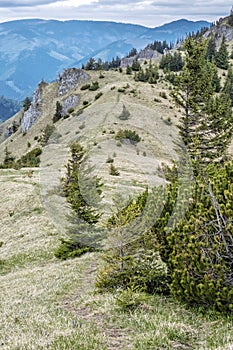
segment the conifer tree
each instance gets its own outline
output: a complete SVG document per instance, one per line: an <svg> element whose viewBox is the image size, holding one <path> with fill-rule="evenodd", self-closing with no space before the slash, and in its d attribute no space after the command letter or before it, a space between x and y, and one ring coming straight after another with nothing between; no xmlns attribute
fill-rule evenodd
<svg viewBox="0 0 233 350"><path fill-rule="evenodd" d="M215 56L216 63L217 67L222 69L227 70L228 68L229 62L229 58L226 41L224 36L223 35L222 41L220 47Z"/></svg>
<svg viewBox="0 0 233 350"><path fill-rule="evenodd" d="M213 306L220 311L229 312L233 310L233 246L232 223L232 187L233 163L226 163L224 167L220 168L215 166L209 169L209 179L204 179L201 175L197 177L192 196L190 199L190 207L181 223L172 231L167 233L167 240L170 248L168 260L169 269L172 277L171 290L172 294L180 300L183 300L192 305L197 304L208 307Z"/></svg>
<svg viewBox="0 0 233 350"><path fill-rule="evenodd" d="M62 106L60 102L58 100L56 103L56 109L55 113L53 117L53 123L54 123L61 119L62 117Z"/></svg>
<svg viewBox="0 0 233 350"><path fill-rule="evenodd" d="M215 60L216 52L216 44L215 40L213 36L212 35L208 41L206 55L207 60L212 61L214 58Z"/></svg>
<svg viewBox="0 0 233 350"><path fill-rule="evenodd" d="M223 92L230 97L232 106L233 106L233 71L231 66L230 68L229 66L228 71L225 83L223 88Z"/></svg>
<svg viewBox="0 0 233 350"><path fill-rule="evenodd" d="M71 158L68 163L66 176L62 181L63 188L65 196L72 210L68 218L70 223L70 225L67 230L67 238L62 238L60 246L56 249L55 254L56 257L62 259L73 258L89 251L93 251L99 247L103 238L103 230L99 227L95 226L101 214L95 209L100 200L101 190L102 185L99 179L90 175L91 169L90 168L82 169L82 164L84 160L85 151L79 143L73 143L70 148L71 152Z"/></svg>
<svg viewBox="0 0 233 350"><path fill-rule="evenodd" d="M197 42L191 38L187 38L185 42L184 47L187 53L185 65L179 77L179 83L173 90L172 95L175 101L183 110L183 116L179 127L181 136L193 162L195 172L200 168L213 161L222 161L226 148L229 143L232 132L232 116L231 107L229 103L229 99L225 94L220 96L215 96L216 86L214 82L216 73L216 69L213 62L206 61L206 41ZM227 126L227 134L225 132Z"/></svg>
<svg viewBox="0 0 233 350"><path fill-rule="evenodd" d="M23 102L23 105L24 111L27 111L29 108L31 104L31 102L29 98L30 97L26 97Z"/></svg>

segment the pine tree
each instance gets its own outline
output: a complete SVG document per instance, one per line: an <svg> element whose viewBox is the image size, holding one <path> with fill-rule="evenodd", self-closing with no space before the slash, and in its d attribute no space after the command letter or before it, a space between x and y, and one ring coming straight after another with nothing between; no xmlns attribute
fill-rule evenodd
<svg viewBox="0 0 233 350"><path fill-rule="evenodd" d="M229 100L225 94L220 96L215 96L216 87L215 82L216 69L213 63L206 60L206 41L196 42L192 38L188 38L185 42L184 47L187 53L185 65L179 77L179 82L172 92L172 95L176 103L183 109L184 115L182 118L180 127L180 134L193 162L195 172L200 168L213 161L219 161L223 159L226 148L229 143L232 132L232 114ZM225 132L227 126L227 132Z"/></svg>
<svg viewBox="0 0 233 350"><path fill-rule="evenodd" d="M29 108L31 104L31 102L29 98L30 97L26 97L24 101L23 100L23 105L24 111L27 111Z"/></svg>
<svg viewBox="0 0 233 350"><path fill-rule="evenodd" d="M184 218L177 227L166 235L169 248L168 265L172 277L171 290L172 294L180 300L183 300L192 305L197 304L207 307L213 306L219 310L229 312L233 310L233 247L232 224L232 187L233 163L226 163L224 167L209 167L209 179L199 175L196 180L192 196L190 199L190 207Z"/></svg>
<svg viewBox="0 0 233 350"><path fill-rule="evenodd" d="M219 49L216 54L215 58L217 67L222 69L227 70L228 68L229 62L229 58L226 41L224 36L223 36L221 44Z"/></svg>
<svg viewBox="0 0 233 350"><path fill-rule="evenodd" d="M67 238L62 238L61 243L55 252L55 257L62 259L72 258L78 256L87 252L95 250L99 248L104 237L103 229L94 225L98 222L101 214L94 208L99 204L102 184L101 184L99 179L90 175L92 169L88 168L84 169L82 166L84 159L85 152L82 146L78 143L75 143L70 146L71 158L67 165L67 171L66 176L62 181L62 186L67 202L69 203L73 213L68 217L70 225L67 231Z"/></svg>
<svg viewBox="0 0 233 350"><path fill-rule="evenodd" d="M95 198L92 197L93 192L92 191L93 188L97 188L100 195L101 191L101 185L99 179L94 178L92 182L90 182L90 176L88 180L88 172L90 172L90 169L80 171L84 157L84 150L82 146L78 143L71 144L71 158L67 166L67 173L66 177L63 182L63 188L68 202L73 210L80 219L90 224L98 222L100 215L94 211L94 209L87 203L86 199L89 198L92 203L95 202Z"/></svg>
<svg viewBox="0 0 233 350"><path fill-rule="evenodd" d="M232 106L233 106L233 71L231 66L230 68L229 66L228 71L225 83L223 88L223 92L230 97Z"/></svg>
<svg viewBox="0 0 233 350"><path fill-rule="evenodd" d="M211 36L209 40L208 40L206 56L207 60L212 61L214 58L215 60L216 52L216 44L215 40L213 36Z"/></svg>
<svg viewBox="0 0 233 350"><path fill-rule="evenodd" d="M58 120L62 118L62 106L60 102L58 100L56 103L56 111L53 117L53 123L57 122Z"/></svg>

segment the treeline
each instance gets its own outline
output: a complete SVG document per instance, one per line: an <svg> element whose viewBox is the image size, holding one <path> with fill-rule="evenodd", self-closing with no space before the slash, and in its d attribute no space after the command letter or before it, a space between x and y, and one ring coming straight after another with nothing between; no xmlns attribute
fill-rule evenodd
<svg viewBox="0 0 233 350"><path fill-rule="evenodd" d="M116 58L112 58L112 61L104 61L100 58L99 58L96 60L95 58L91 57L85 65L83 63L82 68L82 69L89 70L104 70L106 71L112 69L119 68L121 63L121 60L117 55Z"/></svg>

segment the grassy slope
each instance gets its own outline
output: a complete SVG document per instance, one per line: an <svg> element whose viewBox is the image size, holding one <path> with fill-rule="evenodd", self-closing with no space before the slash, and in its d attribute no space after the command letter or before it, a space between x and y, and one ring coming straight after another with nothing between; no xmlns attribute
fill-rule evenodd
<svg viewBox="0 0 233 350"><path fill-rule="evenodd" d="M63 262L54 258L53 251L59 243L59 237L63 236L67 225L66 214L68 210L63 198L59 196L57 189L67 161L69 143L78 139L89 152L89 163L95 166L93 172L102 178L104 185L103 210L109 216L109 204L116 193L124 194L126 198L131 194L141 191L146 185L151 185L165 181L159 176L158 167L163 162L169 162L176 157L173 141L177 137L175 109L170 107L169 101L160 97L159 93L168 88L160 83L153 87L148 84L135 83L131 77L117 72L106 72L104 79L100 80L100 90L104 94L95 102L95 92L76 90L80 97L80 103L69 118L56 123L57 132L61 135L43 149L41 169L34 169L33 177L28 169L18 171L10 170L0 170L1 208L1 240L0 256L1 262L0 283L1 287L0 302L1 323L0 342L3 348L11 350L53 349L104 349L202 349L233 349L233 325L231 320L209 313L202 314L196 310L190 310L168 298L152 296L135 311L131 313L123 313L118 310L114 296L110 294L94 294L94 281L100 258L98 254L89 254L77 259ZM0 146L2 158L6 145L17 157L28 151L27 141L31 143L31 149L38 144L34 139L51 119L55 109L56 83L46 87L44 95L43 117L24 137L18 132ZM114 133L120 128L128 128L137 131L143 139L136 147L125 143L120 148L114 139ZM119 177L110 176L106 159L114 154L114 163L121 173ZM118 117L122 110L124 104L131 113L128 121L120 121ZM82 114L76 115L85 99L92 103ZM118 91L118 87L128 86L123 93ZM93 72L93 80L98 79L98 73ZM173 125L167 125L166 121L170 117ZM161 99L160 103L154 101L154 97Z"/></svg>
<svg viewBox="0 0 233 350"><path fill-rule="evenodd" d="M117 193L123 195L127 201L130 195L140 192L147 186L152 187L157 184L164 183L164 179L158 170L163 162L170 163L172 159L177 158L174 148L174 142L177 138L177 130L176 126L178 113L168 100L159 96L161 92L165 92L168 88L162 83L155 85L136 83L132 76L113 71L104 73L105 79L99 79L99 72L91 72L91 81L99 80L100 89L93 92L87 90L83 91L78 87L67 94L64 98L71 94L78 94L80 101L75 110L68 119L58 121L55 125L56 129L55 137L43 150L40 176L44 185L43 189L46 193L59 183L59 179L65 171L65 165L69 156L69 144L74 141L79 140L88 153L88 161L84 164L94 166L93 173L102 179L104 184L103 211L108 212L113 198ZM39 145L35 138L40 136L45 126L52 121L57 99L57 82L45 87L43 94L42 116L35 126L30 129L23 137L19 130L9 138L0 144L0 161L3 160L5 146L17 158L31 149ZM120 146L114 138L115 134L119 129L130 129L136 131L143 140L135 146L125 142ZM120 172L120 177L109 176L109 166L106 162L109 156L114 158L114 165ZM128 120L122 121L118 118L123 109L124 104L131 115ZM80 115L78 111L83 108L83 101L88 101L89 105ZM103 92L102 96L98 100L94 99L98 92ZM125 92L117 91L125 86ZM56 206L56 200L50 198ZM29 142L31 147L27 148ZM172 121L169 125L168 120ZM7 126L6 122L3 127Z"/></svg>
<svg viewBox="0 0 233 350"><path fill-rule="evenodd" d="M152 349L232 349L233 329L233 323L229 319L209 313L202 314L196 310L188 309L169 298L153 296L141 304L137 310L130 313L121 312L117 307L115 297L111 294L94 294L94 281L99 262L99 254L88 254L80 258L63 262L54 258L53 252L58 243L58 239L61 234L55 227L51 217L41 201L40 184L37 170L30 178L28 171L1 171L0 173L0 186L1 192L4 196L1 205L1 240L3 244L0 249L1 265L0 282L1 286L0 301L1 324L0 340L3 349L12 350L25 350L40 349L53 350L62 349L73 350L80 349L85 350L98 349L139 349L143 350Z"/></svg>

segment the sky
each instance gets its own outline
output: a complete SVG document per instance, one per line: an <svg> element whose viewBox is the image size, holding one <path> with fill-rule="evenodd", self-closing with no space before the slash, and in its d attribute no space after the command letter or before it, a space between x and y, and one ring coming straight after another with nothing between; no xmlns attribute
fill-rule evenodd
<svg viewBox="0 0 233 350"><path fill-rule="evenodd" d="M202 0L144 0L0 0L0 22L5 22L18 19L33 18L67 20L98 20L120 22L137 24L149 27L155 27L183 18L195 21L202 20L206 20L210 22L215 22L220 18L229 15L233 4L233 1L223 0L202 1Z"/></svg>

